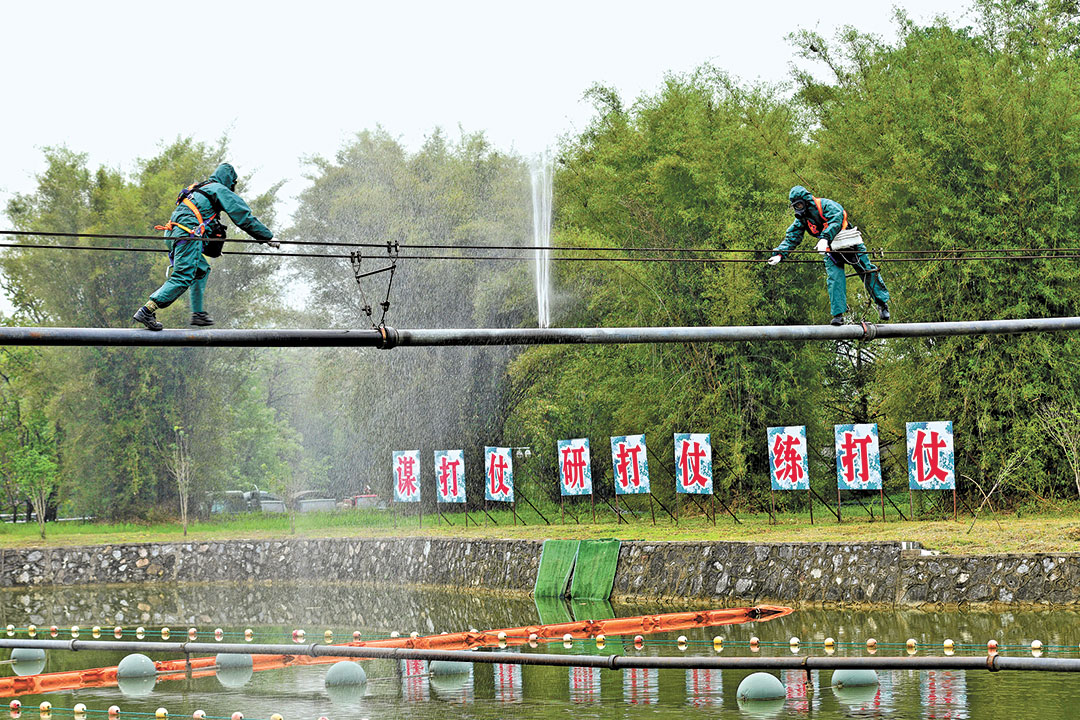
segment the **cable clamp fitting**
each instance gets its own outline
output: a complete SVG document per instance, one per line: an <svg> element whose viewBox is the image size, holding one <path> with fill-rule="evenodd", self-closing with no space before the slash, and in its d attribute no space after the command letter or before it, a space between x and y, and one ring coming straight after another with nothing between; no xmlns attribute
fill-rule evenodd
<svg viewBox="0 0 1080 720"><path fill-rule="evenodd" d="M877 336L877 327L874 323L860 322L864 334L862 339L869 341L874 340Z"/></svg>

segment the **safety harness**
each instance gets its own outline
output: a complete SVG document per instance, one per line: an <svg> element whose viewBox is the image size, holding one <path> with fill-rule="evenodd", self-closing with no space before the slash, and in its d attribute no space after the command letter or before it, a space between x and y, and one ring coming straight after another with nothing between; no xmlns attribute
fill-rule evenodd
<svg viewBox="0 0 1080 720"><path fill-rule="evenodd" d="M220 212L216 211L208 217L204 219L198 207L191 199L191 195L197 192L209 201L212 209L215 204L213 198L200 188L214 181L207 180L192 184L181 190L177 197L176 205L185 204L195 216L199 224L194 228L189 228L182 224L171 220L164 225L156 225L154 229L168 233L173 227L178 228L188 233L188 237L179 239L173 244L173 249L169 251L169 263L171 269L174 259L174 253L176 248L191 240L203 238L209 224L215 220ZM219 249L217 255L221 254Z"/></svg>
<svg viewBox="0 0 1080 720"><path fill-rule="evenodd" d="M820 231L814 223L807 219L807 225L812 235L817 237L829 227L829 223L825 218L820 198L812 196L823 224ZM848 220L847 211L844 209L842 225L840 231L846 230L848 224Z"/></svg>

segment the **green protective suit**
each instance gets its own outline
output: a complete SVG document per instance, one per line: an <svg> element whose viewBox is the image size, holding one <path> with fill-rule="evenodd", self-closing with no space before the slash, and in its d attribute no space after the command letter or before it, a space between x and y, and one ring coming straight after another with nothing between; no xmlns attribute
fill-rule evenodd
<svg viewBox="0 0 1080 720"><path fill-rule="evenodd" d="M211 268L203 254L204 241L173 225L166 233L165 242L172 260L172 272L168 280L149 297L161 308L169 306L190 287L189 299L192 313L204 312L203 301L207 279ZM273 239L273 233L257 219L245 201L234 192L237 175L231 164L222 163L209 178L209 182L188 198L197 206L205 222L216 213L226 212L235 225L257 240L264 242ZM197 231L198 220L187 204L179 203L169 221Z"/></svg>
<svg viewBox="0 0 1080 720"><path fill-rule="evenodd" d="M847 311L846 280L845 265L851 265L860 277L867 292L879 306L887 306L891 297L877 269L870 261L865 244L860 243L853 247L834 252L827 252L824 256L827 274L827 287L832 315L842 315ZM774 251L785 258L799 245L806 233L830 243L844 227L846 217L844 209L838 202L820 197L821 211L819 215L815 199L803 186L794 186L789 193L789 203L800 199L807 203L808 212L796 218L786 232L784 240Z"/></svg>

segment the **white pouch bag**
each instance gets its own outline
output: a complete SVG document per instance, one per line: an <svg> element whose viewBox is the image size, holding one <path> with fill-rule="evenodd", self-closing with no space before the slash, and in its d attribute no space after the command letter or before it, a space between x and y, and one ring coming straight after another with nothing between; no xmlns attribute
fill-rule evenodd
<svg viewBox="0 0 1080 720"><path fill-rule="evenodd" d="M863 243L863 238L857 227L852 227L842 231L835 236L831 243L831 250L836 251L849 249Z"/></svg>

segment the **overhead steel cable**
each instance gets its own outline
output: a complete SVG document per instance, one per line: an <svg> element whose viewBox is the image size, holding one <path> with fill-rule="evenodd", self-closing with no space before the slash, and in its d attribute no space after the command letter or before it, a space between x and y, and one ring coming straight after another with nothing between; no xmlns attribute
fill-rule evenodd
<svg viewBox="0 0 1080 720"><path fill-rule="evenodd" d="M704 257L613 257L557 256L551 259L563 262L589 262L642 263L647 262L689 264L763 264L769 251L745 251L759 254L758 258ZM879 257L874 259L883 263L908 262L956 262L982 260L1040 260L1080 259L1080 248L1073 253L1063 254L1058 251L1040 254L958 257ZM8 243L0 243L0 248L57 250L165 253L163 248L74 245ZM525 255L446 255L418 254L396 256L402 260L493 261L533 261L532 257ZM336 253L309 253L225 250L223 255L332 259L351 259L352 254ZM789 259L784 263L819 263L816 259ZM488 250L498 249L485 246L476 246ZM452 246L440 246L447 250ZM817 254L815 250L807 254ZM570 248L557 248L564 251ZM370 257L382 257L377 254ZM375 247L386 248L382 245Z"/></svg>
<svg viewBox="0 0 1080 720"><path fill-rule="evenodd" d="M274 240L284 245L323 247L353 247L385 250L392 247L413 250L516 251L524 252L547 251L657 253L722 254L770 254L774 252L771 248L712 248L692 247L688 248L649 246L638 247L574 246L483 245L473 244L403 243L298 240ZM971 248L887 250L883 249L867 249L868 254L875 258L890 255L980 255L990 253L1008 253L992 259L1029 259L1046 257L1048 253L1069 253L1060 257L1072 258L1080 256L1080 247L1057 248L1037 247L1017 248ZM13 236L162 241L163 235L152 235L12 230L0 230L0 235ZM243 238L224 238L225 242L235 243L262 244L258 240ZM815 249L796 250L789 254L819 254ZM415 255L413 259L430 259Z"/></svg>

